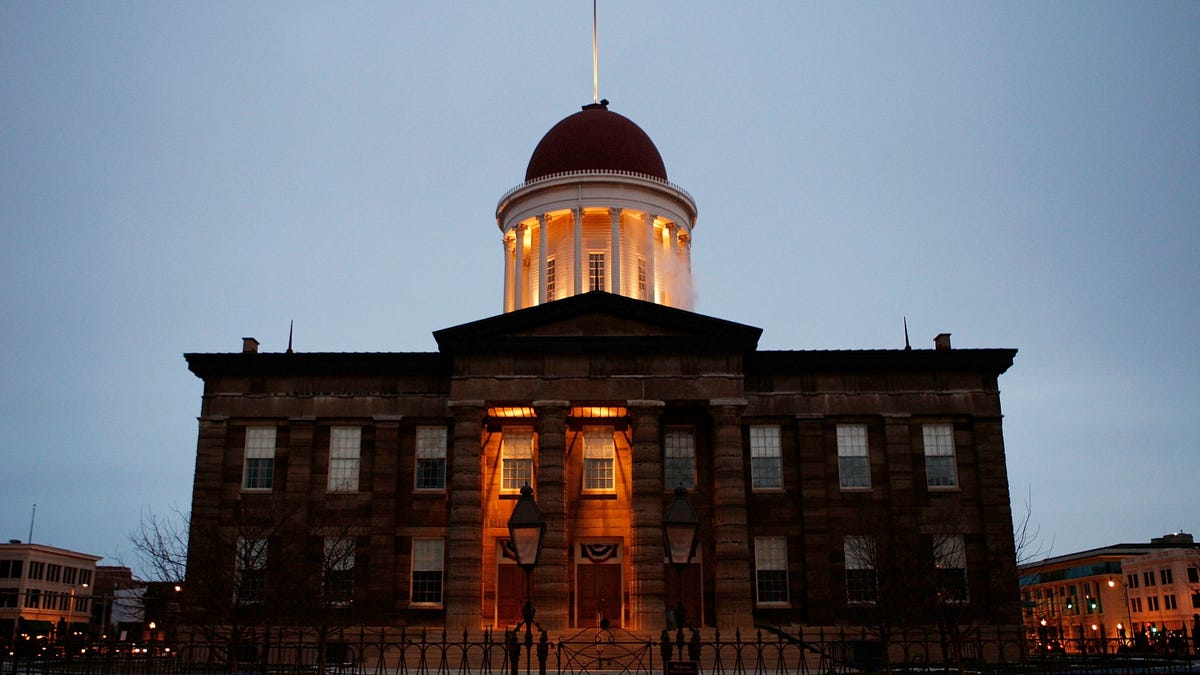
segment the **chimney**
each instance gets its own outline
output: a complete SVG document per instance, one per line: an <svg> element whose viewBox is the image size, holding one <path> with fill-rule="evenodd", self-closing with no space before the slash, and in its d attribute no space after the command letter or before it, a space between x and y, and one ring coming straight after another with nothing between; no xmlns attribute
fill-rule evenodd
<svg viewBox="0 0 1200 675"><path fill-rule="evenodd" d="M951 349L950 333L940 333L935 337L934 342L935 350L940 351Z"/></svg>
<svg viewBox="0 0 1200 675"><path fill-rule="evenodd" d="M242 353L257 353L260 342L258 340L252 337L243 337L243 344Z"/></svg>

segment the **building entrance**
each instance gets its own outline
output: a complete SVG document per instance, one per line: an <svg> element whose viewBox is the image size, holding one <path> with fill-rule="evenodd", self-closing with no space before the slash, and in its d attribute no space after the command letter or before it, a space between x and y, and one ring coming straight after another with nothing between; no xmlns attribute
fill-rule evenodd
<svg viewBox="0 0 1200 675"><path fill-rule="evenodd" d="M576 627L623 627L623 590L620 545L615 543L605 544L586 544L579 544L576 559L575 590L576 603L575 622Z"/></svg>

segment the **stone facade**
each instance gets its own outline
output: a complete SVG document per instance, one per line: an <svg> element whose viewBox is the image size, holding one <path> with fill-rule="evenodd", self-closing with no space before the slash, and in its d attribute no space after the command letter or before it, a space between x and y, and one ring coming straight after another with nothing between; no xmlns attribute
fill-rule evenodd
<svg viewBox="0 0 1200 675"><path fill-rule="evenodd" d="M435 332L438 353L261 353L251 344L240 354L186 354L189 367L204 383L195 478L191 575L211 575L196 588L230 587L221 592L264 608L286 599L331 597L332 566L321 558L322 540L353 540L352 586L335 605L345 621L372 626L446 626L452 634L517 623L526 581L505 553L506 524L525 470L547 524L544 548L531 584L540 625L560 631L600 622L657 634L676 600L683 598L691 623L729 629L757 624L818 626L956 622L1014 626L1020 619L998 385L1015 349L836 351L759 351L760 329L604 292L592 292ZM690 501L702 522L697 560L680 576L665 561L660 520L674 496L666 474L686 468L691 444ZM839 426L851 425L865 438L865 455L839 459ZM846 553L865 536L878 547L866 573ZM266 560L239 560L239 540L264 540ZM252 449L247 428L272 428L274 447ZM354 459L331 451L348 428L358 443ZM844 486L844 474L857 461L868 484ZM944 430L943 455L929 449L931 427ZM949 603L938 582L947 579L963 583ZM943 541L961 542L961 551L939 559ZM440 461L426 440L444 431ZM866 596L847 588L867 581ZM350 484L329 478L352 471ZM683 456L665 460L668 444ZM263 588L243 589L253 577Z"/></svg>

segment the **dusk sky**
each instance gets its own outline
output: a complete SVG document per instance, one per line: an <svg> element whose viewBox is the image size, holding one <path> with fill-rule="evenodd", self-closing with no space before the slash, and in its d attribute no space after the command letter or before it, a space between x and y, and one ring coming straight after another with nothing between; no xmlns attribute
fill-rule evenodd
<svg viewBox="0 0 1200 675"><path fill-rule="evenodd" d="M1182 530L1200 536L1200 2L730 2L600 0L599 95L656 141L671 180L690 191L700 206L692 253L698 312L763 328L762 349L902 349L904 318L915 348L931 348L934 335L948 331L956 348L1019 348L1013 367L1000 380L1010 487L1018 519L1029 501L1042 552L1055 555ZM497 197L521 181L532 150L547 129L592 100L592 4L586 0L519 2L1 2L0 12L0 538L26 540L37 503L33 541L132 562L128 536L144 513L189 509L202 385L187 369L183 352L240 352L242 336L256 336L265 351L284 351L293 319L297 352L435 351L432 331L500 313L504 257L494 216Z"/></svg>

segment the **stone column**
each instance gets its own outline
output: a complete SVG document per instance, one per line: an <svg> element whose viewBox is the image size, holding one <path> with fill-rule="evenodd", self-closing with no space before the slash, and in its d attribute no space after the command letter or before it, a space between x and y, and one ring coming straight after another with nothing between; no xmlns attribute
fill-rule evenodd
<svg viewBox="0 0 1200 675"><path fill-rule="evenodd" d="M732 634L735 628L751 629L753 625L753 576L750 564L750 549L752 543L749 538L746 501L747 481L744 473L741 413L747 404L746 399L713 399L710 403L710 413L714 420L713 431L713 527L715 542L715 610L718 628L724 633Z"/></svg>
<svg viewBox="0 0 1200 675"><path fill-rule="evenodd" d="M664 486L660 423L666 403L656 400L629 400L628 405L632 420L633 455L632 460L632 547L633 577L631 587L633 630L651 634L663 628L666 611L662 522Z"/></svg>
<svg viewBox="0 0 1200 675"><path fill-rule="evenodd" d="M524 251L524 239L525 225L518 224L513 227L514 239L514 253L512 274L513 280L513 311L523 308L523 288L525 284L523 271Z"/></svg>
<svg viewBox="0 0 1200 675"><path fill-rule="evenodd" d="M534 605L538 622L551 634L563 632L569 627L569 574L571 539L568 527L565 481L566 417L571 402L556 400L532 401L537 417L538 445L536 498L547 526L539 563L533 574Z"/></svg>
<svg viewBox="0 0 1200 675"><path fill-rule="evenodd" d="M610 208L611 222L611 239L610 243L611 271L609 285L609 292L616 294L622 294L621 272L620 225L622 208Z"/></svg>
<svg viewBox="0 0 1200 675"><path fill-rule="evenodd" d="M573 294L576 295L586 292L583 282L586 262L583 257L582 208L575 208L571 210L572 215L574 232L574 285Z"/></svg>
<svg viewBox="0 0 1200 675"><path fill-rule="evenodd" d="M482 624L482 566L483 528L481 448L482 426L485 410L484 400L450 401L448 407L453 418L452 453L450 466L448 543L445 560L445 624L449 635L460 637L465 629L477 634Z"/></svg>
<svg viewBox="0 0 1200 675"><path fill-rule="evenodd" d="M543 304L547 302L547 278L548 241L547 225L549 218L545 215L537 215L538 228L539 250L538 262L539 270L538 276L539 280L538 304Z"/></svg>
<svg viewBox="0 0 1200 675"><path fill-rule="evenodd" d="M657 302L655 262L657 241L654 235L655 231L654 227L655 215L647 213L643 215L644 220L643 222L647 231L646 238L647 241L646 250L647 297L643 299L653 302Z"/></svg>

